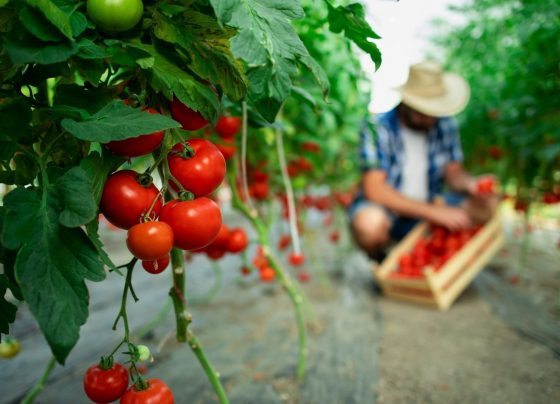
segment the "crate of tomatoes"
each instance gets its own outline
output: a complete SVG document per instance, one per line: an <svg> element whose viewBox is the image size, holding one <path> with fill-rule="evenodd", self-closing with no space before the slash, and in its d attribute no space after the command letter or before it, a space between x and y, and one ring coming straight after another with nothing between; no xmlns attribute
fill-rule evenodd
<svg viewBox="0 0 560 404"><path fill-rule="evenodd" d="M386 296L412 302L426 304L446 311L461 293L503 245L504 239L500 218L497 214L484 225L459 232L450 232L444 228L421 222L398 244L394 247L386 259L379 265L374 265L373 272Z"/></svg>

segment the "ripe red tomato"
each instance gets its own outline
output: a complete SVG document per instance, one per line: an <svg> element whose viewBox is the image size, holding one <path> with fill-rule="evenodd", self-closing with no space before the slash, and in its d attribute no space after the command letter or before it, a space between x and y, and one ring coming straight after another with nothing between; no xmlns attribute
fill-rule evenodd
<svg viewBox="0 0 560 404"><path fill-rule="evenodd" d="M171 104L171 114L174 120L175 120L181 124L183 129L189 131L194 131L199 130L206 126L208 123L200 113L193 110L181 103L178 99L174 97Z"/></svg>
<svg viewBox="0 0 560 404"><path fill-rule="evenodd" d="M254 257L252 261L253 266L254 266L260 270L268 266L268 261L265 257L261 255L258 255Z"/></svg>
<svg viewBox="0 0 560 404"><path fill-rule="evenodd" d="M408 254L404 254L406 255L402 255L399 259L399 266L400 268L411 267L412 265L412 256Z"/></svg>
<svg viewBox="0 0 560 404"><path fill-rule="evenodd" d="M248 237L244 229L240 228L235 228L230 231L229 237L227 241L226 250L231 253L238 253L245 250L249 243Z"/></svg>
<svg viewBox="0 0 560 404"><path fill-rule="evenodd" d="M142 17L143 11L143 4L141 0L87 0L87 11L88 15L98 28L107 33L117 33L126 31L132 28L139 22Z"/></svg>
<svg viewBox="0 0 560 404"><path fill-rule="evenodd" d="M290 235L286 234L283 234L280 238L278 242L278 248L280 251L284 250L290 245L291 239Z"/></svg>
<svg viewBox="0 0 560 404"><path fill-rule="evenodd" d="M235 156L235 155L237 151L237 147L234 142L223 142L221 143L217 143L215 144L218 149L222 154L223 155L225 160L228 161Z"/></svg>
<svg viewBox="0 0 560 404"><path fill-rule="evenodd" d="M226 253L224 249L210 245L205 248L204 251L208 257L212 260L218 260L222 258Z"/></svg>
<svg viewBox="0 0 560 404"><path fill-rule="evenodd" d="M149 385L147 389L143 390L137 390L135 386L130 386L120 400L120 404L174 404L174 398L171 390L161 379L150 379L146 381Z"/></svg>
<svg viewBox="0 0 560 404"><path fill-rule="evenodd" d="M304 255L302 254L291 253L288 258L290 265L295 266L299 266L303 264L305 259Z"/></svg>
<svg viewBox="0 0 560 404"><path fill-rule="evenodd" d="M241 274L244 276L246 276L250 275L251 271L247 266L242 266L240 270Z"/></svg>
<svg viewBox="0 0 560 404"><path fill-rule="evenodd" d="M120 363L115 363L111 369L103 370L98 364L90 366L84 375L83 382L84 390L89 399L97 403L109 403L114 401L121 397L127 389L129 380L128 371Z"/></svg>
<svg viewBox="0 0 560 404"><path fill-rule="evenodd" d="M222 218L219 206L213 201L208 198L203 197L188 201L173 200L164 205L161 211L159 220L168 223L173 230L175 247L187 250L193 250L202 248L212 243L219 233L222 223Z"/></svg>
<svg viewBox="0 0 560 404"><path fill-rule="evenodd" d="M267 198L268 197L269 189L269 185L267 181L265 182L256 182L250 185L249 188L249 192L252 197L258 200L263 200Z"/></svg>
<svg viewBox="0 0 560 404"><path fill-rule="evenodd" d="M482 194L490 194L495 192L496 185L497 185L495 181L492 177L483 177L478 180L476 185L476 189L477 193Z"/></svg>
<svg viewBox="0 0 560 404"><path fill-rule="evenodd" d="M329 234L329 238L332 243L334 244L338 243L339 239L340 236L338 231L334 230Z"/></svg>
<svg viewBox="0 0 560 404"><path fill-rule="evenodd" d="M254 182L267 182L269 179L269 174L257 168L254 169L253 168L249 174L251 178Z"/></svg>
<svg viewBox="0 0 560 404"><path fill-rule="evenodd" d="M164 257L153 261L143 261L142 264L143 268L148 272L152 274L158 274L162 272L166 269L169 264L170 260L170 256L168 255Z"/></svg>
<svg viewBox="0 0 560 404"><path fill-rule="evenodd" d="M241 118L232 116L223 116L218 119L215 129L219 136L225 139L231 139L240 131L242 126L242 122Z"/></svg>
<svg viewBox="0 0 560 404"><path fill-rule="evenodd" d="M264 282L270 282L274 280L276 275L273 269L267 266L264 267L259 270L260 275L260 279Z"/></svg>
<svg viewBox="0 0 560 404"><path fill-rule="evenodd" d="M320 145L314 142L304 142L303 141L302 146L303 151L305 151L313 153L318 153L320 150Z"/></svg>
<svg viewBox="0 0 560 404"><path fill-rule="evenodd" d="M152 203L158 196L159 190L151 182L151 178L140 175L134 171L130 170L122 170L111 174L105 183L100 203L100 210L109 222L115 226L123 229L127 229L139 223L143 215L146 214ZM157 217L162 206L162 199L160 195L152 211L151 218L153 219ZM149 182L146 186L142 184Z"/></svg>
<svg viewBox="0 0 560 404"><path fill-rule="evenodd" d="M230 230L225 223L222 223L222 224L218 233L218 234L214 240L207 248L217 248L223 250L225 252L230 235Z"/></svg>
<svg viewBox="0 0 560 404"><path fill-rule="evenodd" d="M311 277L309 273L305 271L300 271L302 272L299 272L297 276L298 276L298 280L303 283L305 283L309 281Z"/></svg>
<svg viewBox="0 0 560 404"><path fill-rule="evenodd" d="M185 144L181 143L174 146L168 157L169 166L171 174L179 181L186 190L190 191L197 197L205 196L211 193L221 184L225 177L226 171L226 165L224 157L215 145L204 139L190 139L186 143L193 153L185 149ZM170 180L170 185L177 191L177 186ZM182 153L186 153L184 158ZM185 157L191 155L192 153L192 157Z"/></svg>
<svg viewBox="0 0 560 404"><path fill-rule="evenodd" d="M138 224L128 230L126 242L127 246L131 253L137 258L144 261L153 261L167 256L173 246L173 231L167 223L163 222L150 221Z"/></svg>
<svg viewBox="0 0 560 404"><path fill-rule="evenodd" d="M143 135L136 137L128 138L123 140L110 142L105 145L110 151L116 154L128 157L134 157L148 154L158 148L162 142L164 135L164 131L160 131L150 134ZM158 114L159 112L152 108L145 108L144 110L152 114Z"/></svg>

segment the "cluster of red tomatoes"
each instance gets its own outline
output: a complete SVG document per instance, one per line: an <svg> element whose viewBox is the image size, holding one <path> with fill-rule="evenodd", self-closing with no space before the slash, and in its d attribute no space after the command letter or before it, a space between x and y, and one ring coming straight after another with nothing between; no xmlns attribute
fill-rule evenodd
<svg viewBox="0 0 560 404"><path fill-rule="evenodd" d="M110 403L119 399L121 404L153 403L164 404L174 404L174 398L171 390L162 380L154 378L143 381L142 389L134 384L129 387L129 375L128 370L119 363L115 363L105 368L99 364L93 365L86 371L83 381L84 390L87 396L95 403Z"/></svg>
<svg viewBox="0 0 560 404"><path fill-rule="evenodd" d="M230 229L227 225L222 224L217 236L213 242L201 249L192 251L195 253L205 253L211 260L219 260L227 253L237 254L245 251L249 243L249 239L246 232L243 228L238 227Z"/></svg>
<svg viewBox="0 0 560 404"><path fill-rule="evenodd" d="M238 134L242 127L242 122L240 118L235 116L222 116L218 121L214 129L214 130L220 139L215 143L217 147L223 155L226 160L233 158L237 150L237 147L235 141L235 136Z"/></svg>
<svg viewBox="0 0 560 404"><path fill-rule="evenodd" d="M99 208L107 220L115 226L127 230L127 245L132 254L143 262L143 267L150 273L161 273L169 263L169 254L172 247L188 250L198 250L207 246L217 237L222 225L221 211L218 205L206 196L214 192L224 179L226 171L226 163L222 154L215 145L206 139L194 138L175 145L166 157L169 170L168 184L163 185L176 192L176 198L164 204L162 194L152 182L151 177L147 174L140 174L130 170L121 170L110 175L105 184ZM113 153L131 157L147 154L159 147L163 139L163 133L155 133L110 143L106 145ZM172 117L179 122L185 130L198 130L207 125L207 121L198 113L174 99L171 104ZM149 113L158 113L154 109Z"/></svg>
<svg viewBox="0 0 560 404"><path fill-rule="evenodd" d="M408 277L422 277L426 267L431 266L435 271L439 271L444 265L447 262L480 230L480 226L473 227L469 229L461 231L449 231L442 227L434 226L429 234L418 240L411 251L403 255L399 259L399 265L396 271L392 275L397 277L401 276Z"/></svg>
<svg viewBox="0 0 560 404"><path fill-rule="evenodd" d="M266 171L266 162L262 161L255 166L249 166L247 174L248 190L250 197L258 201L266 200L269 196L269 180L270 176ZM243 199L245 194L241 188L241 184L239 182L238 186L239 192Z"/></svg>

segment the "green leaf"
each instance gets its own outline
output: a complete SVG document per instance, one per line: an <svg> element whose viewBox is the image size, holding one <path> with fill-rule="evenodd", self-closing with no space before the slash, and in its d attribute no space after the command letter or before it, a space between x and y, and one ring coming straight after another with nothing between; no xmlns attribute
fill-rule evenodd
<svg viewBox="0 0 560 404"><path fill-rule="evenodd" d="M78 340L80 327L87 321L89 296L84 280L101 281L105 276L102 263L94 246L81 228L69 228L59 224L60 206L64 204L57 198L58 187L51 187L43 199L35 190L18 188L9 193L4 200L6 211L3 233L3 242L4 246L20 244L21 248L18 253L15 266L16 276L26 302L39 324L58 362L64 364L66 358Z"/></svg>
<svg viewBox="0 0 560 404"><path fill-rule="evenodd" d="M167 42L181 46L189 58L187 66L200 77L213 83L218 83L229 98L235 101L241 100L247 94L247 84L242 64L236 60L231 51L229 40L236 33L233 29L223 28L211 17L194 11L184 12L184 20L176 22L159 14L155 15L154 33L158 38Z"/></svg>
<svg viewBox="0 0 560 404"><path fill-rule="evenodd" d="M150 83L155 90L163 93L166 98L172 99L174 95L184 104L194 110L199 112L208 120L212 122L216 122L220 107L217 95L207 86L199 82L193 77L168 59L156 51L155 47L148 45L135 43L130 46L147 52L153 60L150 66L143 67L139 62L140 66L150 71Z"/></svg>
<svg viewBox="0 0 560 404"><path fill-rule="evenodd" d="M15 321L16 314L17 310L17 306L16 306L5 299L5 295L9 285L9 280L4 274L0 274L0 334L9 334L9 325Z"/></svg>
<svg viewBox="0 0 560 404"><path fill-rule="evenodd" d="M79 50L77 56L84 59L100 59L107 58L111 56L111 54L101 47L97 45L89 39L82 38L77 42Z"/></svg>
<svg viewBox="0 0 560 404"><path fill-rule="evenodd" d="M74 42L52 43L42 43L32 36L20 31L19 36L12 38L6 38L4 41L4 47L8 53L13 63L18 64L36 63L39 64L51 64L65 61L71 56L78 52L78 47Z"/></svg>
<svg viewBox="0 0 560 404"><path fill-rule="evenodd" d="M10 141L19 142L23 142L31 137L31 108L25 97L19 97L18 98L5 100L4 102L0 101L0 141L6 142Z"/></svg>
<svg viewBox="0 0 560 404"><path fill-rule="evenodd" d="M80 166L86 174L86 175L91 186L96 206L98 205L102 195L104 185L109 175L117 169L125 160L124 158L111 153L104 153L102 158L98 152L92 152L80 162Z"/></svg>
<svg viewBox="0 0 560 404"><path fill-rule="evenodd" d="M324 94L328 94L329 88L328 81L325 74L319 65L311 62L311 57L291 24L291 20L301 18L304 14L298 0L210 0L220 23L238 28L238 33L232 40L232 48L234 55L244 60L249 67L247 74L249 78L249 98L263 116L268 120L272 122L282 104L290 94L292 85L291 76L297 74L297 62L302 63L310 70L321 87Z"/></svg>
<svg viewBox="0 0 560 404"><path fill-rule="evenodd" d="M381 54L376 44L368 40L373 39L380 39L380 36L374 32L365 18L365 13L363 5L358 3L354 3L347 6L334 7L329 1L325 0L327 4L329 14L328 17L330 30L335 33L339 33L344 32L345 37L353 41L356 45L369 54L377 69L380 67L382 60Z"/></svg>
<svg viewBox="0 0 560 404"><path fill-rule="evenodd" d="M38 174L39 168L35 160L26 154L21 153L14 155L14 162L16 166L15 175L15 185L24 185L31 184Z"/></svg>
<svg viewBox="0 0 560 404"><path fill-rule="evenodd" d="M114 100L99 111L89 118L81 122L78 122L72 119L64 119L61 123L62 127L79 139L89 141L94 141L102 143L106 143L115 140L121 140L167 129L180 127L180 124L167 116L145 112L138 108L134 108L127 106L120 100Z"/></svg>
<svg viewBox="0 0 560 404"><path fill-rule="evenodd" d="M41 12L31 7L22 7L20 11L20 20L25 28L36 37L43 41L49 41L58 42L62 41L64 37L57 28L48 21Z"/></svg>
<svg viewBox="0 0 560 404"><path fill-rule="evenodd" d="M94 219L97 215L97 205L93 193L92 186L86 173L81 167L74 167L68 171L56 181L53 192L57 193L59 199L62 203L62 210L59 217L60 224L69 227L77 227L85 224Z"/></svg>
<svg viewBox="0 0 560 404"><path fill-rule="evenodd" d="M72 25L71 25L69 16L63 11L54 3L50 0L25 0L29 5L41 11L48 20L66 37L71 40L73 39Z"/></svg>
<svg viewBox="0 0 560 404"><path fill-rule="evenodd" d="M56 87L56 91L54 99L54 104L59 107L63 106L67 106L69 110L74 109L86 111L92 114L104 107L109 102L115 98L110 88L103 87L95 88L86 88L86 87L73 84L69 84L67 85L60 85Z"/></svg>
<svg viewBox="0 0 560 404"><path fill-rule="evenodd" d="M7 141L0 141L0 160L4 160L5 161L10 160L13 156L17 149L17 145L15 143Z"/></svg>
<svg viewBox="0 0 560 404"><path fill-rule="evenodd" d="M99 223L96 217L95 219L90 222L86 225L86 231L89 238L95 247L98 253L101 260L109 269L118 271L115 264L112 261L107 253L104 249L104 246L100 239L98 232Z"/></svg>

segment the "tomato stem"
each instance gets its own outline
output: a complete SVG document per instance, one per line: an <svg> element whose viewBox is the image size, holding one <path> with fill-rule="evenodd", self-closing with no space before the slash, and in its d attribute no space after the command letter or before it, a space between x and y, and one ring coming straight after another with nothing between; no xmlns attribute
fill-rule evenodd
<svg viewBox="0 0 560 404"><path fill-rule="evenodd" d="M233 169L228 169L228 182L232 192L232 205L246 216L256 230L259 238L259 243L264 247L264 253L281 284L287 292L294 308L299 339L299 350L297 370L297 376L300 381L304 379L307 358L308 354L307 341L307 333L305 323L305 319L302 306L304 299L302 292L297 288L289 274L284 271L272 251L269 240L267 228L260 217L252 215L250 210L243 202L240 197L239 192L235 185L236 173L237 164L233 164Z"/></svg>
<svg viewBox="0 0 560 404"><path fill-rule="evenodd" d="M35 399L41 392L44 388L49 377L56 364L56 359L53 355L49 361L41 377L37 382L22 400L22 404L29 404L33 403Z"/></svg>

